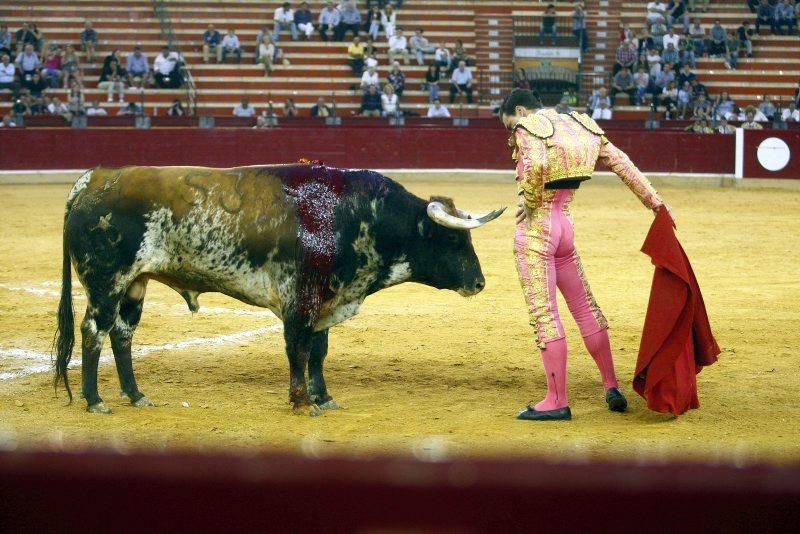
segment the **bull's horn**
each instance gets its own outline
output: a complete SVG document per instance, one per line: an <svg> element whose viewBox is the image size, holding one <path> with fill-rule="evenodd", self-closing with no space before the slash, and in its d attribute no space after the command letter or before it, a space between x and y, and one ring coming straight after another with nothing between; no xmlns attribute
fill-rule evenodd
<svg viewBox="0 0 800 534"><path fill-rule="evenodd" d="M501 208L480 216L474 216L468 213L458 210L459 217L454 216L447 213L442 203L438 202L430 202L427 207L427 214L433 221L445 227L455 229L470 230L481 226L497 218L505 211L506 207Z"/></svg>

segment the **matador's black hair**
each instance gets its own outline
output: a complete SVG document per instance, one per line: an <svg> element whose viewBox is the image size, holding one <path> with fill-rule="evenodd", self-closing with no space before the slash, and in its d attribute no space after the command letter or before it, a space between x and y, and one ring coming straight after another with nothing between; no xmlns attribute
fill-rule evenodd
<svg viewBox="0 0 800 534"><path fill-rule="evenodd" d="M500 108L500 113L513 114L516 106L522 106L529 109L537 109L543 107L541 100L537 92L534 90L515 88L508 94Z"/></svg>

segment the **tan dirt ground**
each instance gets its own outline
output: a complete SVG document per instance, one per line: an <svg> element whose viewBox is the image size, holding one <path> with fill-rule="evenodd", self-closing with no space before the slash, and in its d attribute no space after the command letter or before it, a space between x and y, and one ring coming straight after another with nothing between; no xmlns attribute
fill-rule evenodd
<svg viewBox="0 0 800 534"><path fill-rule="evenodd" d="M54 397L50 372L0 381L0 445L75 447L94 445L155 448L272 448L303 451L309 454L389 452L466 455L556 455L582 462L587 456L660 459L668 457L744 462L800 460L800 375L797 371L800 316L798 191L714 189L661 187L661 191L676 212L680 237L699 278L714 329L723 351L719 362L698 376L701 408L677 418L650 412L630 387L653 268L639 249L653 217L624 187L590 183L582 187L573 206L578 244L594 292L607 317L619 376L631 404L628 414L607 411L598 373L561 301L570 346L569 383L573 421L553 423L519 422L513 417L528 401L542 398L545 384L512 259L513 208L499 220L472 233L487 280L487 290L472 299L408 283L370 297L357 317L332 330L326 369L330 391L345 408L314 418L293 415L287 402L288 368L279 331L246 338L233 343L154 351L134 361L140 388L159 405L153 409L133 409L120 397L113 363L100 365L100 393L115 412L109 416L87 414L82 399L67 407L63 389ZM46 353L52 340L60 272L62 216L68 185L0 186L3 208L0 229L0 349L25 349ZM273 317L220 313L229 310L255 310L221 295L201 295L201 312L193 317L177 294L153 281L134 346L154 345L237 333L277 324ZM433 193L453 196L460 207L475 211L516 203L514 184L420 182L408 183L409 190L425 198ZM18 371L31 361L0 356L0 373ZM71 371L72 388L79 389L80 369ZM82 300L76 300L77 322L81 319Z"/></svg>

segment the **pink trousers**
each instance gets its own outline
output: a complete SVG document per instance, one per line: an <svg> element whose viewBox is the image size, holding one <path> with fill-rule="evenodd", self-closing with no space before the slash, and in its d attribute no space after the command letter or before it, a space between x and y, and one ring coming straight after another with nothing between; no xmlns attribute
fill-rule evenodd
<svg viewBox="0 0 800 534"><path fill-rule="evenodd" d="M560 290L572 315L577 323L586 346L599 367L606 389L617 386L607 333L607 322L593 296L574 245L573 223L567 208L575 190L556 190L551 200L544 201L542 206L531 213L529 224L524 221L517 227L515 242L515 257L522 288L529 308L530 322L536 331L537 345L541 350L548 381L548 399L537 405L537 409L551 409L566 406L566 346L564 329L559 316L556 299L556 287Z"/></svg>

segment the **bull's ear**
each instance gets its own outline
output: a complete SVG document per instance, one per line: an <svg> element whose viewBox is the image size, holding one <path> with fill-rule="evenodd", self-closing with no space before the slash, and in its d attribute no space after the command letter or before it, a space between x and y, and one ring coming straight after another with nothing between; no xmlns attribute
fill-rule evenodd
<svg viewBox="0 0 800 534"><path fill-rule="evenodd" d="M419 220L417 225L420 236L426 239L432 238L433 234L433 224L431 220L426 216L425 216Z"/></svg>

